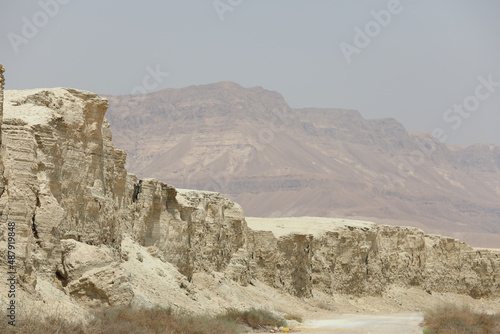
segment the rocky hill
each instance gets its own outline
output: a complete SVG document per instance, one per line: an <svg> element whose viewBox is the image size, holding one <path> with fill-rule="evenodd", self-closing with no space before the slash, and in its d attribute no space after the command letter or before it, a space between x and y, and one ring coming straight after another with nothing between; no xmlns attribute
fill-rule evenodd
<svg viewBox="0 0 500 334"><path fill-rule="evenodd" d="M356 221L325 220L310 218L300 221L261 222L252 219L255 228L249 227L240 206L216 192L181 190L156 180L128 174L124 168L126 153L112 146L110 127L105 117L108 102L94 93L65 88L6 91L2 114L2 137L3 189L0 199L0 262L3 268L15 267L17 306L27 315L29 309L63 312L65 317L82 318L90 309L102 306L125 305L144 307L157 305L187 308L194 312L217 311L229 306L240 307L279 305L284 309L294 304L328 301L347 310L364 298L386 298L387 305L402 305L403 291L397 302L387 293L398 289L421 296L456 294L452 297L498 305L500 294L500 251L475 249L455 239L425 234L417 228L397 227ZM7 270L1 270L1 291L8 291ZM1 293L0 302L3 308L10 302L6 293ZM14 244L15 264L9 258L9 244ZM407 308L424 307L427 303L405 303ZM313 231L296 230L297 226L313 226Z"/></svg>
<svg viewBox="0 0 500 334"><path fill-rule="evenodd" d="M128 153L128 169L140 176L153 177L178 187L219 191L241 204L248 216L263 217L313 216L354 218L399 225L409 225L421 228L428 233L438 233L462 239L476 246L497 247L500 243L500 146L482 144L460 147L443 144L424 133L410 133L394 119L366 120L357 111L333 109L291 109L280 94L259 87L245 88L229 81L214 84L163 90L152 94L131 96L108 96L110 107L108 114L116 145Z"/></svg>

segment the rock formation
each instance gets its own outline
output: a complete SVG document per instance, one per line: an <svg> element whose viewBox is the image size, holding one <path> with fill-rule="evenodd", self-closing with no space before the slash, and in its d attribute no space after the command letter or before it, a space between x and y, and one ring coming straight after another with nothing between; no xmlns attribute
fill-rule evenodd
<svg viewBox="0 0 500 334"><path fill-rule="evenodd" d="M175 298L197 300L214 298L196 287L203 283L232 281L231 286L266 285L298 297L310 297L317 291L328 294L381 295L391 285L420 287L430 292L451 292L478 297L498 297L500 290L500 252L476 250L454 239L427 235L415 228L380 226L372 224L331 223L326 231L319 233L292 232L278 236L264 229L254 230L248 227L241 207L217 192L181 190L153 179L139 179L124 169L126 153L113 147L109 125L105 117L108 101L90 92L64 88L5 91L2 131L2 160L4 167L5 188L0 199L0 253L2 266L6 266L7 222L16 222L16 251L20 288L34 299L42 298L44 289L48 289L79 305L134 305L171 304ZM173 300L164 300L157 289L177 289Z"/></svg>
<svg viewBox="0 0 500 334"><path fill-rule="evenodd" d="M3 168L3 162L1 158L2 154L1 151L3 146L1 145L2 143L2 132L3 112L4 89L5 82L4 75L4 68L2 64L0 64L0 194L3 194L4 190Z"/></svg>
<svg viewBox="0 0 500 334"><path fill-rule="evenodd" d="M372 223L321 218L286 218L280 225L287 234L281 232L275 236L272 232L252 231L258 267L256 271L261 280L278 288L283 288L296 295L311 296L314 290L319 290L329 294L344 293L355 295L380 295L391 285L407 287L416 286L430 292L452 292L469 295L475 298L486 296L498 296L500 289L498 278L500 271L500 253L496 251L475 249L455 239L434 235L425 235L420 229L409 227L397 227ZM248 218L250 226L259 229L271 229L281 219ZM308 232L287 230L287 225L296 223L308 227ZM256 226L254 222L263 222Z"/></svg>

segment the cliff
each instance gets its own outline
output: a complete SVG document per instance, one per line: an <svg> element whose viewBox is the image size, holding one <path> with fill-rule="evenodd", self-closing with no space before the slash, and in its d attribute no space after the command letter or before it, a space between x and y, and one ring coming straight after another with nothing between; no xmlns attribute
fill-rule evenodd
<svg viewBox="0 0 500 334"><path fill-rule="evenodd" d="M372 223L332 220L324 221L314 231L286 230L298 222L284 220L281 234L268 229L273 221L249 229L241 207L218 193L178 189L154 179L140 179L124 170L126 153L113 147L109 125L105 117L108 101L90 92L64 88L5 91L2 131L2 157L5 185L0 200L0 251L2 268L7 268L8 223L15 223L18 282L24 299L39 302L56 299L76 312L82 307L104 305L190 305L194 311L258 304L249 291L264 294L284 293L297 297L313 297L318 293L332 295L381 296L393 286L418 288L431 293L456 293L476 298L500 298L500 255L499 251L474 249L455 239L427 235L415 228L376 225ZM298 223L316 226L316 219L304 220Z"/></svg>
<svg viewBox="0 0 500 334"><path fill-rule="evenodd" d="M4 192L4 183L3 172L4 174L2 155L3 155L2 136L2 132L3 113L4 91L4 86L5 82L4 75L4 68L2 64L0 64L0 152L0 197Z"/></svg>

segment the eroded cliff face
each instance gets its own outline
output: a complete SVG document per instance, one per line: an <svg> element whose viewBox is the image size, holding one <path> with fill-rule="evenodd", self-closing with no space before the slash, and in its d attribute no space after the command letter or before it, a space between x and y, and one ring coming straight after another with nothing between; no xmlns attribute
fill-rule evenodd
<svg viewBox="0 0 500 334"><path fill-rule="evenodd" d="M3 150L2 141L2 132L3 112L4 90L5 79L4 78L4 68L2 64L0 64L0 196L2 195L4 191L3 165L2 154L3 156L2 148ZM0 209L1 211L1 206Z"/></svg>
<svg viewBox="0 0 500 334"><path fill-rule="evenodd" d="M3 135L6 189L0 200L3 209L1 219L3 232L2 251L6 250L7 222L16 222L17 261L21 264L18 276L27 288L35 288L37 275L57 277L65 287L77 278L65 265L65 257L72 249L65 240L72 240L82 244L108 247L116 251L115 260L119 261L120 244L124 235L131 236L139 245L158 247L158 256L177 265L180 271L190 278L193 272L205 269L222 270L232 255L243 243L241 236L245 227L241 207L218 194L191 192L180 194L172 187L152 179L139 180L124 169L125 153L112 147L110 127L104 117L108 101L92 93L62 88L46 90L10 91L6 93Z"/></svg>
<svg viewBox="0 0 500 334"><path fill-rule="evenodd" d="M397 227L366 222L306 217L302 218L271 219L267 218L248 218L250 228L274 230L275 235L270 231L249 231L255 264L254 275L268 284L298 296L311 297L316 290L329 294L343 293L358 296L383 294L389 286L418 287L428 292L450 292L470 295L474 298L500 295L500 285L498 280L500 272L500 252L486 249L475 249L455 239L434 235L425 235L422 230L410 227ZM310 232L293 231L289 225L309 226Z"/></svg>
<svg viewBox="0 0 500 334"><path fill-rule="evenodd" d="M16 222L16 248L19 283L29 293L38 293L42 282L56 288L69 298L85 305L170 304L155 289L168 289L173 282L193 300L204 298L192 283L207 274L218 282L227 279L239 286L264 284L299 297L310 297L317 291L331 294L380 295L391 285L420 287L428 291L455 292L476 297L498 297L500 289L500 254L494 251L476 250L454 239L427 235L415 228L380 226L369 223L363 225L333 222L321 233L292 232L279 236L270 231L249 229L240 206L218 193L177 189L154 179L139 179L124 169L126 154L112 145L110 128L105 118L107 101L93 93L65 88L6 91L3 111L2 142L5 188L0 199L1 225L0 256L2 265L6 265L7 222ZM134 269L141 265L145 267L142 273Z"/></svg>

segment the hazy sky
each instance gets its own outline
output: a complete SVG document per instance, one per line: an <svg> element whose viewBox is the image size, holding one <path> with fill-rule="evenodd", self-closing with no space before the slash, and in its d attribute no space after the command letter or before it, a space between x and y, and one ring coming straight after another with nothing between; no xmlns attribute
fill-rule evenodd
<svg viewBox="0 0 500 334"><path fill-rule="evenodd" d="M234 81L246 87L259 86L280 92L292 107L330 107L356 109L366 118L396 118L410 130L432 131L439 127L448 138L445 142L464 145L479 142L500 144L500 29L500 1L428 0L339 1L331 0L235 0L120 1L74 0L9 1L0 0L0 61L6 68L6 89L67 86L107 94L129 94L140 87L148 91L222 81ZM158 70L164 74L156 75L156 80L148 72Z"/></svg>

